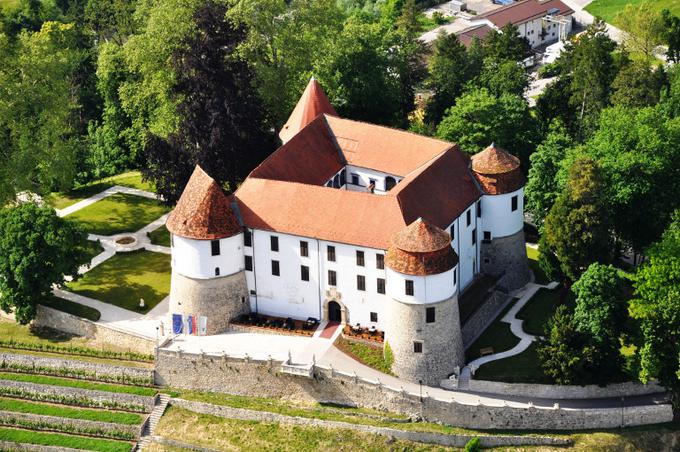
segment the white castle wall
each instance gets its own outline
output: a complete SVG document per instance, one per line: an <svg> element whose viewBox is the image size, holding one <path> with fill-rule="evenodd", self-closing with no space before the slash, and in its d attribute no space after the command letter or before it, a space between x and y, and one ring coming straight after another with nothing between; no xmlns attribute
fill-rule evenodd
<svg viewBox="0 0 680 452"><path fill-rule="evenodd" d="M455 236L452 245L459 257L458 274L458 283L461 291L465 289L474 279L475 275L479 272L480 259L479 248L480 240L482 239L481 224L481 219L477 217L477 213L476 204L474 203L469 207L447 228L447 232L451 233L451 228L455 228ZM477 239L476 244L472 244L472 232L476 227L477 233ZM470 210L471 222L468 227L466 211Z"/></svg>
<svg viewBox="0 0 680 452"><path fill-rule="evenodd" d="M391 269L387 268L387 279L388 283L387 290L389 296L394 299L409 304L421 304L436 303L447 299L453 296L456 292L456 285L453 283L455 266L454 269L435 275L421 276L406 275L395 271ZM410 296L405 293L405 280L412 280L414 284L414 295Z"/></svg>
<svg viewBox="0 0 680 452"><path fill-rule="evenodd" d="M478 239L484 239L483 231L491 231L491 238L504 237L514 234L523 229L523 188L510 193L498 195L485 195L481 197L482 215L482 224L478 233ZM513 213L512 208L512 197L517 196L518 207Z"/></svg>
<svg viewBox="0 0 680 452"><path fill-rule="evenodd" d="M220 254L216 256L211 256L211 241L190 239L177 236L173 236L172 261L172 266L175 271L185 276L197 279L207 279L215 277L215 269L219 268L220 276L228 276L244 269L243 246L243 234L238 234L232 237L220 239Z"/></svg>

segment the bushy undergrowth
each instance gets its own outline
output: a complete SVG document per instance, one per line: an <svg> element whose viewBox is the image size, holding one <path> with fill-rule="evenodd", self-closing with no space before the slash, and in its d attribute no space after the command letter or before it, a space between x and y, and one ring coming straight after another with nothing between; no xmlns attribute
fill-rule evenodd
<svg viewBox="0 0 680 452"><path fill-rule="evenodd" d="M74 369L66 367L61 367L33 366L3 361L0 364L0 370L8 370L14 372L45 375L49 375L89 380L145 386L153 386L153 379L151 376L147 378L143 378L126 375L113 375L105 374L79 369Z"/></svg>
<svg viewBox="0 0 680 452"><path fill-rule="evenodd" d="M66 405L85 407L101 408L126 411L141 413L147 412L146 406L140 404L128 403L115 401L97 400L85 397L69 395L37 393L19 388L7 387L0 387L0 396L10 397L36 401L43 402L48 402Z"/></svg>

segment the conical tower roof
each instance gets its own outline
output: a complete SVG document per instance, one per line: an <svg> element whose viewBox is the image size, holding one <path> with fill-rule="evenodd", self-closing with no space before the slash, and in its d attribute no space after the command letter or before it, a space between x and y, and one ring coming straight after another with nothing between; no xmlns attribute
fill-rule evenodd
<svg viewBox="0 0 680 452"><path fill-rule="evenodd" d="M398 232L392 238L392 246L387 250L386 263L389 268L403 274L424 276L442 273L452 269L458 262L458 257L450 245L451 241L450 235L440 228L420 218Z"/></svg>
<svg viewBox="0 0 680 452"><path fill-rule="evenodd" d="M243 231L230 204L229 199L215 180L208 175L201 167L197 165L175 208L169 216L166 223L166 227L172 234L183 237L200 240L213 240L233 236Z"/></svg>
<svg viewBox="0 0 680 452"><path fill-rule="evenodd" d="M489 147L471 157L471 166L474 175L485 193L489 195L497 195L509 193L517 190L524 185L525 179L520 167L521 163L517 157L498 147L492 143Z"/></svg>
<svg viewBox="0 0 680 452"><path fill-rule="evenodd" d="M319 115L323 113L338 116L327 97L320 84L312 77L288 120L279 133L279 136L284 144L288 141L303 128Z"/></svg>

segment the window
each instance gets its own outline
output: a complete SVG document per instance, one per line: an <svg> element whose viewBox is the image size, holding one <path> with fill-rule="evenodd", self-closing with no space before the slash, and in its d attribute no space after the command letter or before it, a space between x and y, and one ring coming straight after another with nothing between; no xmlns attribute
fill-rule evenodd
<svg viewBox="0 0 680 452"><path fill-rule="evenodd" d="M376 268L379 269L384 269L384 254L376 254Z"/></svg>
<svg viewBox="0 0 680 452"><path fill-rule="evenodd" d="M303 257L308 257L309 255L308 246L308 242L306 241L300 241L300 255Z"/></svg>
<svg viewBox="0 0 680 452"><path fill-rule="evenodd" d="M248 271L252 271L253 269L253 265L252 256L245 255L245 269Z"/></svg>
<svg viewBox="0 0 680 452"><path fill-rule="evenodd" d="M250 290L250 295L256 295L256 291L254 290Z"/></svg>
<svg viewBox="0 0 680 452"><path fill-rule="evenodd" d="M244 245L247 247L252 247L252 234L250 230L246 229L244 235Z"/></svg>
<svg viewBox="0 0 680 452"><path fill-rule="evenodd" d="M483 233L484 237L484 241L491 241L491 232L489 231L484 231Z"/></svg>
<svg viewBox="0 0 680 452"><path fill-rule="evenodd" d="M343 169L340 174L340 186L342 186L346 184L346 171Z"/></svg>
<svg viewBox="0 0 680 452"><path fill-rule="evenodd" d="M434 323L435 321L435 307L430 307L426 308L426 323Z"/></svg>
<svg viewBox="0 0 680 452"><path fill-rule="evenodd" d="M516 211L518 208L518 196L516 195L511 198L511 209L512 211Z"/></svg>
<svg viewBox="0 0 680 452"><path fill-rule="evenodd" d="M413 296L414 294L414 285L413 280L405 280L405 294L409 296Z"/></svg>
<svg viewBox="0 0 680 452"><path fill-rule="evenodd" d="M378 322L378 314L375 312L370 312L370 322L374 322L372 323Z"/></svg>
<svg viewBox="0 0 680 452"><path fill-rule="evenodd" d="M220 276L220 268L218 267L216 267L214 271L215 272L215 276Z"/></svg>
<svg viewBox="0 0 680 452"><path fill-rule="evenodd" d="M363 291L367 290L365 288L365 276L361 275L357 275L357 290Z"/></svg>
<svg viewBox="0 0 680 452"><path fill-rule="evenodd" d="M385 191L389 191L390 190L395 186L397 182L396 181L393 177L389 176L385 178Z"/></svg>
<svg viewBox="0 0 680 452"><path fill-rule="evenodd" d="M304 281L309 281L309 267L307 266L302 265L301 268L301 280Z"/></svg>
<svg viewBox="0 0 680 452"><path fill-rule="evenodd" d="M331 270L329 270L328 273L328 285L331 286L336 286L337 284L337 276L335 271Z"/></svg>
<svg viewBox="0 0 680 452"><path fill-rule="evenodd" d="M215 256L220 255L220 241L218 240L212 240L211 243L211 252L212 256Z"/></svg>
<svg viewBox="0 0 680 452"><path fill-rule="evenodd" d="M450 232L451 240L453 241L455 238L455 224L450 227Z"/></svg>
<svg viewBox="0 0 680 452"><path fill-rule="evenodd" d="M327 260L333 262L335 262L336 258L335 257L335 248L336 247L328 245L330 246L327 246Z"/></svg>
<svg viewBox="0 0 680 452"><path fill-rule="evenodd" d="M414 341L413 346L414 344L414 353L422 353L423 347L423 343L419 341Z"/></svg>
<svg viewBox="0 0 680 452"><path fill-rule="evenodd" d="M340 179L339 175L336 174L333 179L333 187L336 188L340 188Z"/></svg>
<svg viewBox="0 0 680 452"><path fill-rule="evenodd" d="M356 265L359 266L363 266L365 265L364 252L362 251L357 250L356 253Z"/></svg>
<svg viewBox="0 0 680 452"><path fill-rule="evenodd" d="M360 185L359 175L355 173L352 173L351 176L351 183L354 185Z"/></svg>
<svg viewBox="0 0 680 452"><path fill-rule="evenodd" d="M453 278L454 285L457 284L457 269L455 268L454 267Z"/></svg>
<svg viewBox="0 0 680 452"><path fill-rule="evenodd" d="M377 278L377 293L381 294L385 294L385 279L381 278Z"/></svg>
<svg viewBox="0 0 680 452"><path fill-rule="evenodd" d="M270 245L271 251L278 252L279 250L279 244L278 237L276 236L270 236Z"/></svg>
<svg viewBox="0 0 680 452"><path fill-rule="evenodd" d="M466 213L466 222L467 226L470 226L471 222L471 212L469 208Z"/></svg>
<svg viewBox="0 0 680 452"><path fill-rule="evenodd" d="M272 275L275 276L280 276L280 272L279 261L275 260L273 260L271 261L271 265Z"/></svg>
<svg viewBox="0 0 680 452"><path fill-rule="evenodd" d="M472 244L475 245L477 241L477 239L476 228L475 227L472 231L472 238L471 236Z"/></svg>
<svg viewBox="0 0 680 452"><path fill-rule="evenodd" d="M482 212L481 201L478 201L477 204L477 218L481 218Z"/></svg>

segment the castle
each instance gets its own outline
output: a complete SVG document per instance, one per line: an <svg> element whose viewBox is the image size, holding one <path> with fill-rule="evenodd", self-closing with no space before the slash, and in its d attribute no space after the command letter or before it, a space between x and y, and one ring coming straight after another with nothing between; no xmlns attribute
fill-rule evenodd
<svg viewBox="0 0 680 452"><path fill-rule="evenodd" d="M172 239L172 273L170 313L207 317L206 334L224 332L233 318L248 312L300 319L312 318L372 326L383 332L394 356L393 371L398 377L434 385L465 364L457 297L481 274L493 275L506 291L522 287L530 278L523 233L524 179L518 159L493 145L469 159L455 144L390 128L339 118L318 83L312 79L280 134L283 145L251 173L231 197L198 166L166 223Z"/></svg>

